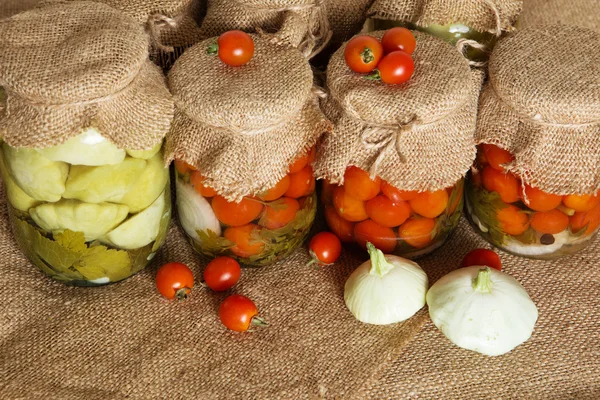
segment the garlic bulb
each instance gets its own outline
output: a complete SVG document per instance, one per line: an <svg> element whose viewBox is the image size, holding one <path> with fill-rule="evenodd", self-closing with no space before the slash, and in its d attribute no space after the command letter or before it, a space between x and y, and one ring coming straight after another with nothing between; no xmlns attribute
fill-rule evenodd
<svg viewBox="0 0 600 400"><path fill-rule="evenodd" d="M393 255L385 255L368 242L367 246L371 259L358 267L346 281L344 295L346 305L353 315L361 322L380 325L394 323L406 320L412 316L425 305L428 280L426 273L415 262Z"/></svg>
<svg viewBox="0 0 600 400"><path fill-rule="evenodd" d="M491 356L504 354L529 339L538 317L537 308L525 290L517 280L502 272L482 266L472 266L458 269L444 276L431 287L427 295L427 302L432 321L452 342L460 347Z"/></svg>

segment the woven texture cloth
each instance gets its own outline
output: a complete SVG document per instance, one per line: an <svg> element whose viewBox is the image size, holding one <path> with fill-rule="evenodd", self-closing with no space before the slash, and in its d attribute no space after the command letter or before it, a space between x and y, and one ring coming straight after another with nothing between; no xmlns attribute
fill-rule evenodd
<svg viewBox="0 0 600 400"><path fill-rule="evenodd" d="M327 115L335 124L332 134L326 135L318 154L315 169L316 175L337 184L343 184L343 176L347 167L353 165L380 177L401 190L434 191L451 187L468 172L475 156L475 148L473 140L477 110L477 101L482 82L482 73L470 69L466 60L449 44L421 32L415 32L417 46L413 56L415 63L415 72L409 81L399 85L387 85L381 82L367 79L362 75L352 72L344 60L345 45L338 49L330 61L327 71L327 84L330 94L325 109ZM380 39L383 35L383 30L368 34ZM431 165L439 165L440 160L444 160L444 164L432 170Z"/></svg>
<svg viewBox="0 0 600 400"><path fill-rule="evenodd" d="M297 157L310 149L322 134L330 129L330 123L320 110L317 97L313 92L313 75L310 65L298 49L289 46L273 44L268 36L252 35L255 47L254 55L248 64L237 67L226 66L216 55L207 54L207 48L216 42L216 38L201 42L191 48L178 60L169 74L169 86L176 100L176 114L170 134L167 138L165 151L167 160L182 160L197 167L206 178L205 184L230 200L240 200L243 196L254 195L274 186L285 176L290 165Z"/></svg>
<svg viewBox="0 0 600 400"><path fill-rule="evenodd" d="M387 20L407 21L422 27L426 27L433 24L444 25L454 23L461 23L480 32L496 33L498 29L505 30L510 30L514 24L522 8L523 0L406 0L402 1L392 0L375 0L368 12L368 17ZM500 25L496 19L496 12L500 22Z"/></svg>
<svg viewBox="0 0 600 400"><path fill-rule="evenodd" d="M262 331L245 334L228 333L218 322L217 305L227 294L215 294L196 288L189 299L179 304L160 299L152 283L157 266L166 261L188 262L198 278L202 265L176 226L172 227L165 247L153 264L129 280L103 288L71 288L45 278L23 258L9 234L4 200L0 209L0 295L3 306L0 315L0 372L3 376L0 397L4 399L180 399L185 397L207 399L311 399L320 398L373 399L395 398L596 399L600 397L600 331L597 324L600 319L600 240L581 254L552 262L527 260L501 253L504 270L522 283L538 307L540 316L531 339L506 355L491 359L453 346L431 323L424 308L407 322L385 327L368 326L357 322L345 308L342 297L343 283L351 271L364 260L358 254L346 251L336 265L323 269L305 268L309 258L301 248L288 259L268 268L245 270L235 292L251 297L271 325ZM419 261L432 283L457 266L466 252L475 247L488 247L463 220L450 242L433 254Z"/></svg>
<svg viewBox="0 0 600 400"><path fill-rule="evenodd" d="M569 0L524 0L523 11L519 19L519 26L524 27L543 24L555 24L560 23L585 27L600 31L600 14L599 9L600 3L596 0L579 0L575 1Z"/></svg>
<svg viewBox="0 0 600 400"><path fill-rule="evenodd" d="M0 3L0 19L6 18L24 11L34 7L41 0L2 0Z"/></svg>
<svg viewBox="0 0 600 400"><path fill-rule="evenodd" d="M83 1L79 2L48 1L36 8L0 21L0 86L4 87L8 95L6 105L0 106L0 134L7 143L15 147L50 147L64 142L81 133L81 129L93 125L118 147L140 150L149 149L160 143L170 128L174 106L163 75L158 67L152 64L148 58L149 39L143 28L132 18L104 4Z"/></svg>
<svg viewBox="0 0 600 400"><path fill-rule="evenodd" d="M560 195L573 194L594 194L600 187L600 59L600 33L581 27L561 25L546 25L526 28L500 41L490 57L489 70L489 81L483 91L480 101L476 140L481 143L492 143L508 150L516 157L508 166L508 170L520 176L525 183L547 192ZM555 52L556 47L563 49L560 53Z"/></svg>

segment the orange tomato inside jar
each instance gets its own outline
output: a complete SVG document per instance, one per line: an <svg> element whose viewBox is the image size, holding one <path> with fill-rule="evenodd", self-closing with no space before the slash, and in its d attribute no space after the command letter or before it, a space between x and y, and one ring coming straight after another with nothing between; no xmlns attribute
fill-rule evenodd
<svg viewBox="0 0 600 400"><path fill-rule="evenodd" d="M356 244L366 249L366 243L370 242L385 253L390 253L409 258L415 258L429 253L442 245L456 227L462 213L463 203L463 180L461 179L455 186L432 192L403 191L378 178L373 180L366 171L351 165L344 173L344 185L336 186L324 180L321 195L326 222L330 230L339 237L343 243Z"/></svg>
<svg viewBox="0 0 600 400"><path fill-rule="evenodd" d="M178 219L195 250L201 254L211 258L223 255L232 256L245 266L258 267L270 264L284 258L297 248L303 244L313 223L316 212L315 180L311 165L315 155L315 148L300 155L290 166L286 175L272 187L254 196L248 196L237 202L231 202L211 188L206 186L202 174L192 166L182 161L175 160Z"/></svg>
<svg viewBox="0 0 600 400"><path fill-rule="evenodd" d="M517 255L542 259L550 259L574 253L589 244L600 228L600 192L592 195L571 195L561 196L545 192L541 189L524 184L519 176L505 170L506 165L514 160L514 156L506 150L492 144L483 144L478 147L478 153L474 168L469 175L466 186L466 198L468 217L475 229L490 243L506 251Z"/></svg>

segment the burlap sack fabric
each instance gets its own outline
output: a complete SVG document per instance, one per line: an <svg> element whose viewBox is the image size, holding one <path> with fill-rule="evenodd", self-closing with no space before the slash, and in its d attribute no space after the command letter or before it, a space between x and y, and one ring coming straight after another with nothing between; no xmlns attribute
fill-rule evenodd
<svg viewBox="0 0 600 400"><path fill-rule="evenodd" d="M549 25L523 29L501 41L492 54L489 67L489 82L483 90L480 102L476 139L480 143L492 143L508 150L516 157L507 169L521 176L524 183L558 195L595 193L600 187L600 59L600 34L585 28L562 25Z"/></svg>
<svg viewBox="0 0 600 400"><path fill-rule="evenodd" d="M188 397L202 399L311 399L320 398L367 399L442 398L549 399L597 399L600 395L598 349L600 345L600 291L598 263L600 241L590 247L583 254L555 261L533 261L500 253L505 271L522 282L541 312L532 338L505 356L490 358L455 347L431 324L425 308L407 322L383 327L369 326L355 320L343 303L343 285L350 272L363 261L362 256L346 251L335 265L322 269L305 268L309 257L303 248L284 261L266 268L245 270L234 291L251 297L271 326L248 334L233 334L220 325L217 314L219 302L230 293L216 294L197 287L187 301L179 304L160 299L153 282L157 267L168 260L189 263L197 278L204 268L176 225L172 227L165 246L152 265L127 281L101 288L71 288L43 277L20 253L9 233L4 200L0 209L0 293L2 305L0 331L0 397L7 399L179 399ZM432 282L458 266L464 254L473 248L489 246L463 221L451 241L435 253L419 261Z"/></svg>
<svg viewBox="0 0 600 400"><path fill-rule="evenodd" d="M442 25L453 23L461 23L480 32L496 33L499 29L503 31L512 29L522 8L523 0L407 0L403 1L389 0L375 0L367 14L371 18L390 20L407 21L421 27L426 27L433 24Z"/></svg>
<svg viewBox="0 0 600 400"><path fill-rule="evenodd" d="M5 107L0 110L0 136L12 147L48 147L62 143L79 134L84 127L93 126L119 147L137 150L149 149L160 143L168 131L173 113L173 102L160 69L148 60L149 37L135 20L104 4L84 2L51 1L34 9L0 22L0 86L4 87L8 95Z"/></svg>
<svg viewBox="0 0 600 400"><path fill-rule="evenodd" d="M331 43L339 45L350 38L361 30L366 17L366 12L374 0L327 0L327 14L332 32Z"/></svg>
<svg viewBox="0 0 600 400"><path fill-rule="evenodd" d="M343 184L343 178L346 167L354 165L382 178L402 190L433 191L453 186L468 170L475 156L475 148L472 136L475 128L477 100L482 82L482 72L471 70L466 60L447 43L416 31L417 47L413 55L415 62L415 73L407 83L400 85L388 85L368 79L351 71L344 61L344 45L337 51L330 61L327 72L327 84L331 94L324 109L335 124L332 134L326 136L319 151L315 165L315 175L336 184ZM384 32L380 31L370 34L380 39Z"/></svg>
<svg viewBox="0 0 600 400"><path fill-rule="evenodd" d="M32 8L41 0L3 0L0 4L0 19L3 19L27 10Z"/></svg>
<svg viewBox="0 0 600 400"><path fill-rule="evenodd" d="M600 5L597 0L579 0L575 1L565 0L524 0L523 11L519 19L519 27L525 27L533 25L556 24L560 23L585 27L600 31L600 13L598 9Z"/></svg>
<svg viewBox="0 0 600 400"><path fill-rule="evenodd" d="M293 46L301 49L306 55L311 57L327 44L331 36L324 0L208 0L206 15L201 26L201 35L205 38L217 36L229 30L237 29L249 32L256 32L260 30L271 33L276 33L273 37L274 42Z"/></svg>
<svg viewBox="0 0 600 400"><path fill-rule="evenodd" d="M206 178L205 183L230 200L238 200L245 196L254 195L274 186L286 175L289 166L299 154L311 148L322 134L330 128L330 123L319 109L318 98L313 92L313 74L306 58L295 48L273 44L268 37L253 35L255 50L253 58L247 65L239 67L228 67L215 55L207 54L207 47L216 42L216 38L204 41L191 48L179 59L169 74L169 84L176 101L176 111L171 133L167 138L165 153L167 160L179 159L197 167Z"/></svg>
<svg viewBox="0 0 600 400"><path fill-rule="evenodd" d="M148 29L151 34L153 42L150 56L157 64L165 68L169 68L185 49L201 39L198 23L204 15L206 6L205 0L95 0L119 10L132 17L139 23Z"/></svg>

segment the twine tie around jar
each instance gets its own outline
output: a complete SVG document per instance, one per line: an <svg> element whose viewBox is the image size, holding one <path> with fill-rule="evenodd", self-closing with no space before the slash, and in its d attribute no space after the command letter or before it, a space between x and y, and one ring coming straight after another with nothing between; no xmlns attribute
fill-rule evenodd
<svg viewBox="0 0 600 400"><path fill-rule="evenodd" d="M360 134L360 143L368 150L372 150L379 151L369 170L371 179L375 179L378 174L379 169L384 159L395 151L402 163L406 163L406 158L402 153L400 148L401 138L404 134L411 131L418 126L423 126L415 115L407 121L392 125L388 124L382 124L366 123Z"/></svg>
<svg viewBox="0 0 600 400"><path fill-rule="evenodd" d="M165 52L170 53L174 52L173 46L167 46L161 43L160 37L162 30L168 27L173 28L177 27L178 23L175 19L166 16L161 14L152 14L148 19L146 23L146 27L151 39L153 46L159 50Z"/></svg>
<svg viewBox="0 0 600 400"><path fill-rule="evenodd" d="M487 46L475 40L462 38L464 39L457 40L456 47L460 53L464 55L469 47L486 52L488 51ZM500 12L492 0L482 0L490 9L494 15L496 26L495 36L498 38L502 35L502 28L501 21ZM474 67L485 67L488 63L485 61L478 62L476 61L469 61L469 64Z"/></svg>

